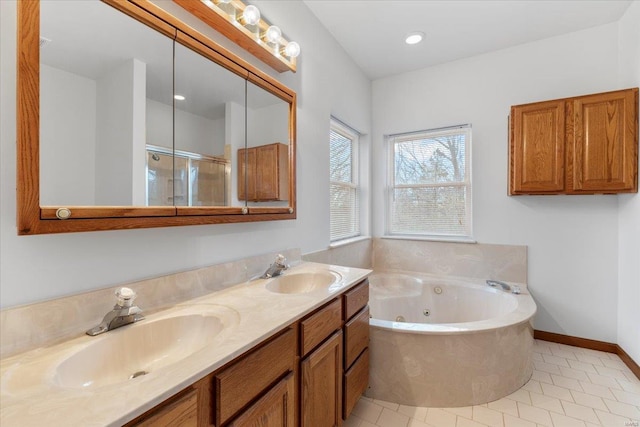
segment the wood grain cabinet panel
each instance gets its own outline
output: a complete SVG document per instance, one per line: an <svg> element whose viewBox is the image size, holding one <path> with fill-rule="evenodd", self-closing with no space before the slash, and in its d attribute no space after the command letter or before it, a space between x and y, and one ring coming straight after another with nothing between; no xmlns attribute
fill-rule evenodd
<svg viewBox="0 0 640 427"><path fill-rule="evenodd" d="M344 325L344 337L345 345L344 352L345 356L344 363L345 369L349 368L356 359L365 348L368 347L369 339L369 308L365 307L360 313L355 316Z"/></svg>
<svg viewBox="0 0 640 427"><path fill-rule="evenodd" d="M198 395L197 390L191 390L186 393L178 397L160 405L159 407L148 414L142 419L128 426L145 427L198 427Z"/></svg>
<svg viewBox="0 0 640 427"><path fill-rule="evenodd" d="M342 324L342 317L341 319L342 308L341 301L338 299L317 311L310 316L300 322L301 343L302 349L301 353L303 357L306 355L335 331L341 328Z"/></svg>
<svg viewBox="0 0 640 427"><path fill-rule="evenodd" d="M581 97L574 100L569 105L569 114L573 121L568 133L570 139L568 149L569 162L573 165L572 172L568 177L570 192L604 192L637 191L637 103L636 99L637 91L620 91Z"/></svg>
<svg viewBox="0 0 640 427"><path fill-rule="evenodd" d="M565 101L550 101L538 103L511 107L511 133L510 186L511 194L556 192L564 190L565 113Z"/></svg>
<svg viewBox="0 0 640 427"><path fill-rule="evenodd" d="M344 319L345 321L349 319L359 311L366 305L368 304L369 298L369 283L367 278L365 280L347 292L343 294L344 302Z"/></svg>
<svg viewBox="0 0 640 427"><path fill-rule="evenodd" d="M295 427L295 391L296 385L294 373L290 373L273 387L263 396L237 418L229 424L229 427Z"/></svg>
<svg viewBox="0 0 640 427"><path fill-rule="evenodd" d="M289 149L288 145L280 143L271 144L238 150L238 199L253 201L288 201ZM244 192L246 187L248 191Z"/></svg>
<svg viewBox="0 0 640 427"><path fill-rule="evenodd" d="M301 362L301 427L333 427L342 425L342 361L343 357L342 348L342 332L338 331L330 338Z"/></svg>
<svg viewBox="0 0 640 427"><path fill-rule="evenodd" d="M343 405L343 418L347 419L360 397L365 391L367 387L369 378L369 351L367 347L364 351L353 364L345 373L344 378L344 389L343 394L344 398Z"/></svg>
<svg viewBox="0 0 640 427"><path fill-rule="evenodd" d="M585 194L637 192L638 150L638 88L521 105L511 107L509 155L509 194Z"/></svg>
<svg viewBox="0 0 640 427"><path fill-rule="evenodd" d="M220 426L228 420L286 373L294 370L296 357L296 339L294 330L290 328L285 332L262 347L252 352L221 372L215 375L216 393L216 425Z"/></svg>

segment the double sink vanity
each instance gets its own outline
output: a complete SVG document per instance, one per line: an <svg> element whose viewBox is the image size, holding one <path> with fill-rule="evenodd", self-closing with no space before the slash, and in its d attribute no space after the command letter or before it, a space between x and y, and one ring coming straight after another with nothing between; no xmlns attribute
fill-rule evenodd
<svg viewBox="0 0 640 427"><path fill-rule="evenodd" d="M177 304L170 308L146 315L144 320L94 336L84 335L47 347L31 350L2 360L0 397L2 401L0 424L4 426L57 425L163 425L224 426L228 425L297 426L341 425L365 389L368 381L368 270L304 262L273 278L259 278Z"/></svg>

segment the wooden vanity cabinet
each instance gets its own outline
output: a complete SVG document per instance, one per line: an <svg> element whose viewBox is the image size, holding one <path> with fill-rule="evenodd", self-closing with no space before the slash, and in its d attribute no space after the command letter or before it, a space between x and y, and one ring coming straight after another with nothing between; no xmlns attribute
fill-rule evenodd
<svg viewBox="0 0 640 427"><path fill-rule="evenodd" d="M281 143L270 144L238 150L238 199L252 201L288 201L289 146ZM245 183L245 169L246 171L246 186Z"/></svg>
<svg viewBox="0 0 640 427"><path fill-rule="evenodd" d="M369 353L368 349L369 339L369 309L368 305L369 295L369 284L367 279L343 295L344 340L343 407L343 418L347 419L358 400L368 386L369 374Z"/></svg>
<svg viewBox="0 0 640 427"><path fill-rule="evenodd" d="M509 194L581 194L637 192L638 150L638 88L625 90L512 106L510 118L509 167Z"/></svg>
<svg viewBox="0 0 640 427"><path fill-rule="evenodd" d="M367 387L369 372L368 342L369 338L368 279L324 305L204 378L198 381L131 422L126 426L217 427L328 427L341 426Z"/></svg>
<svg viewBox="0 0 640 427"><path fill-rule="evenodd" d="M192 427L211 426L209 409L212 402L212 398L211 375L204 378L178 393L131 422L126 424L125 427Z"/></svg>
<svg viewBox="0 0 640 427"><path fill-rule="evenodd" d="M300 385L300 427L330 427L342 425L342 363L343 359L342 340L342 303L340 299L336 299L303 319L300 323L301 362L300 367L301 380Z"/></svg>

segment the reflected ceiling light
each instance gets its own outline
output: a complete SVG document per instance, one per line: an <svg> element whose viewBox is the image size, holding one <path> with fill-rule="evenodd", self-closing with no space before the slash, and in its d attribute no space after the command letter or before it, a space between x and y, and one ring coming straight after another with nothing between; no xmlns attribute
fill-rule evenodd
<svg viewBox="0 0 640 427"><path fill-rule="evenodd" d="M259 23L261 15L259 10L256 6L252 5L247 5L242 14L241 23L244 25L255 25Z"/></svg>
<svg viewBox="0 0 640 427"><path fill-rule="evenodd" d="M413 32L408 34L405 40L405 43L412 45L419 43L422 41L425 35L423 32Z"/></svg>
<svg viewBox="0 0 640 427"><path fill-rule="evenodd" d="M175 96L174 94L174 99L177 100L182 101L186 99L183 95L180 95L176 94Z"/></svg>

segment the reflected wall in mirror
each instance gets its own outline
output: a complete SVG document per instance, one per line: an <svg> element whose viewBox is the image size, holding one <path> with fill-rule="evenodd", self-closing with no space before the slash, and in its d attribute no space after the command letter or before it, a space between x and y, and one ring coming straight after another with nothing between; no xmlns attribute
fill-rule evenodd
<svg viewBox="0 0 640 427"><path fill-rule="evenodd" d="M290 135L288 121L290 104L272 93L266 91L252 82L247 83L247 150L239 150L240 176L245 178L239 187L238 196L240 200L247 200L249 206L265 206L284 207L288 206L289 196L289 179Z"/></svg>
<svg viewBox="0 0 640 427"><path fill-rule="evenodd" d="M147 104L151 103L171 106L173 101L173 39L140 23L108 5L98 1L43 1L41 5L40 34L40 204L56 206L143 206L147 205L145 165L145 135L149 130ZM159 131L171 138L173 121L168 120L159 125L154 123L151 129Z"/></svg>
<svg viewBox="0 0 640 427"><path fill-rule="evenodd" d="M18 234L38 234L274 220L295 218L295 93L274 79L226 50L148 0L123 1L119 0L43 1L18 1L17 68L17 220ZM252 209L237 197L239 182L246 182L244 175L238 180L238 150L246 147L247 128L254 134L266 134L282 128L287 130L280 136L270 135L267 140L280 139L288 146L288 188L281 193L289 195L277 207ZM282 124L271 122L268 127L248 122L246 98L251 97L251 109L258 110L264 106L257 99L262 96L276 98L289 113L277 115ZM251 116L262 122L270 120L252 111ZM256 84L247 94L248 80Z"/></svg>

